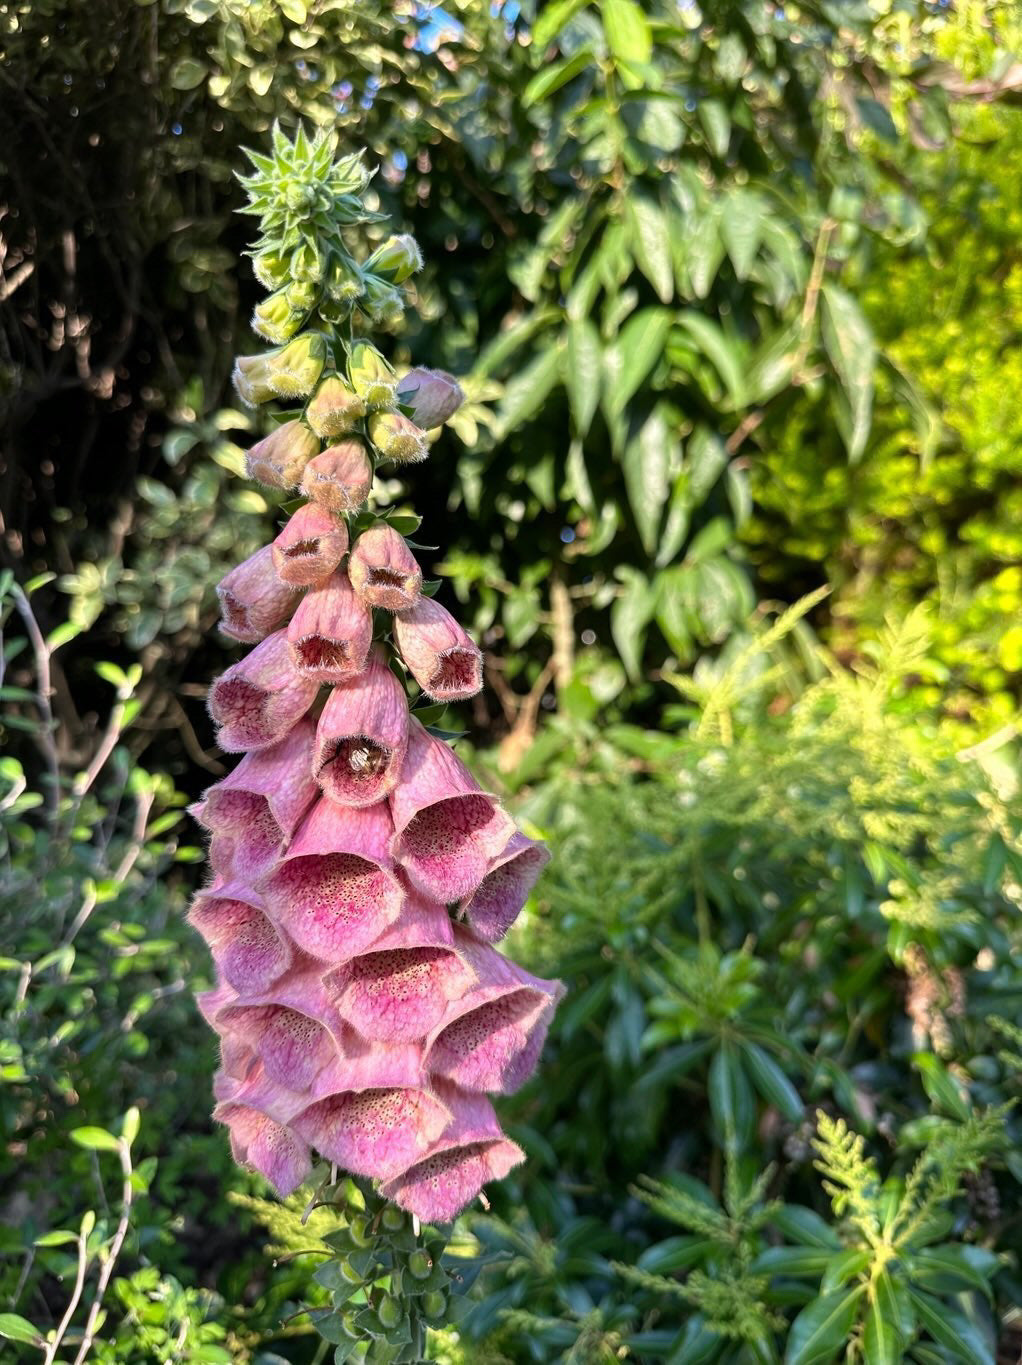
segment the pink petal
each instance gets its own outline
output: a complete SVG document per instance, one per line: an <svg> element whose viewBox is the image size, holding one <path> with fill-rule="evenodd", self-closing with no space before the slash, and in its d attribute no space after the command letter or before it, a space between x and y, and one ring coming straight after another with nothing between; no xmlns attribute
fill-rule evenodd
<svg viewBox="0 0 1022 1365"><path fill-rule="evenodd" d="M451 1114L438 1099L424 1090L413 1088L388 1088L343 1093L313 1104L293 1120L294 1129L325 1157L355 1174L381 1179L397 1173L423 1154L448 1124Z"/></svg>
<svg viewBox="0 0 1022 1365"><path fill-rule="evenodd" d="M262 1114L239 1105L228 1103L219 1105L214 1111L214 1119L228 1126L234 1158L238 1163L251 1166L266 1178L283 1198L301 1186L311 1171L308 1147L294 1132Z"/></svg>
<svg viewBox="0 0 1022 1365"><path fill-rule="evenodd" d="M345 682L365 669L372 638L372 615L353 592L346 574L338 570L320 586L310 591L299 605L288 627L287 634L293 665L300 675L320 683Z"/></svg>
<svg viewBox="0 0 1022 1365"><path fill-rule="evenodd" d="M319 719L313 771L326 794L341 804L360 807L371 805L385 798L397 782L406 751L408 731L408 707L402 686L377 653L363 673L332 690Z"/></svg>
<svg viewBox="0 0 1022 1365"><path fill-rule="evenodd" d="M215 963L229 985L241 993L265 989L290 968L292 957L288 944L277 932L264 912L264 903L258 894L237 885L215 885L197 894L187 918L210 946Z"/></svg>
<svg viewBox="0 0 1022 1365"><path fill-rule="evenodd" d="M237 1042L245 1044L261 1061L267 1078L292 1091L305 1091L311 1086L322 1069L334 1060L337 1051L335 1043L324 1026L312 1017L297 1010L274 1004L236 1004L221 1010L216 1026L226 1031Z"/></svg>
<svg viewBox="0 0 1022 1365"><path fill-rule="evenodd" d="M463 960L452 949L422 946L398 948L367 953L345 964L333 978L337 991L337 1007L342 1017L368 1039L397 1042L421 1039L442 1020L450 1001L457 999L475 979Z"/></svg>
<svg viewBox="0 0 1022 1365"><path fill-rule="evenodd" d="M317 694L319 684L298 674L292 665L285 631L279 631L258 644L248 655L230 668L211 685L208 702L211 715L218 726L217 742L224 751L233 752L266 748L282 739L308 709Z"/></svg>
<svg viewBox="0 0 1022 1365"><path fill-rule="evenodd" d="M298 599L295 587L281 581L274 567L271 547L265 546L230 571L216 588L222 614L220 626L222 632L240 641L257 642L287 621Z"/></svg>
<svg viewBox="0 0 1022 1365"><path fill-rule="evenodd" d="M227 777L207 791L193 811L196 819L217 836L212 851L214 871L223 876L238 874L253 882L267 873L278 860L288 840L317 795L317 787L311 773L315 728L311 721L303 718L279 743L246 755Z"/></svg>
<svg viewBox="0 0 1022 1365"><path fill-rule="evenodd" d="M390 797L395 834L390 848L414 885L427 896L449 905L473 894L485 876L491 860L503 850L515 828L512 820L491 794L482 793L462 763L447 745L430 737L417 720L411 718L408 749L400 781Z"/></svg>
<svg viewBox="0 0 1022 1365"><path fill-rule="evenodd" d="M503 852L491 862L489 870L473 895L462 902L460 911L475 934L486 942L494 943L502 939L517 917L550 856L545 846L516 831Z"/></svg>
<svg viewBox="0 0 1022 1365"><path fill-rule="evenodd" d="M344 807L322 796L303 822L284 859L265 883L264 892L271 914L299 947L324 962L339 963L365 950L399 914L404 893L391 868L386 846L392 828L385 803L361 809Z"/></svg>
<svg viewBox="0 0 1022 1365"><path fill-rule="evenodd" d="M482 656L478 647L452 615L432 598L419 597L411 608L397 612L394 619L394 638L402 658L422 690L433 700L450 702L467 699L477 694L482 688Z"/></svg>
<svg viewBox="0 0 1022 1365"><path fill-rule="evenodd" d="M272 559L278 577L285 583L298 587L316 586L336 570L348 548L348 531L345 524L314 503L309 503L297 509L272 543Z"/></svg>
<svg viewBox="0 0 1022 1365"><path fill-rule="evenodd" d="M422 583L422 572L404 538L390 526L380 524L364 531L355 542L348 562L348 573L355 592L367 606L395 611L410 608L419 596Z"/></svg>

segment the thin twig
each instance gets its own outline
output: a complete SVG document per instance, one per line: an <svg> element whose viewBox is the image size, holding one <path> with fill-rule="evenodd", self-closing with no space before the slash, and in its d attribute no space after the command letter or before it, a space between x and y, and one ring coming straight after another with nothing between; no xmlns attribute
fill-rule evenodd
<svg viewBox="0 0 1022 1365"><path fill-rule="evenodd" d="M82 1225L77 1239L78 1249L78 1259L75 1283L70 1300L52 1341L47 1346L43 1365L52 1365L82 1296L87 1262L87 1235Z"/></svg>
<svg viewBox="0 0 1022 1365"><path fill-rule="evenodd" d="M91 1305L82 1342L73 1365L82 1365L92 1346L102 1302L130 1224L130 1214L133 1198L133 1189L131 1181L132 1167L129 1143L122 1138L117 1145L123 1177L122 1196L122 1210L116 1231L100 1271L95 1296Z"/></svg>
<svg viewBox="0 0 1022 1365"><path fill-rule="evenodd" d="M46 797L54 821L59 813L60 784L60 765L54 734L54 721L50 699L52 692L50 665L50 652L31 607L28 597L20 586L15 583L11 590L15 606L26 626L35 661L37 685L36 702L42 722L42 729L37 741L44 754L49 771L50 787Z"/></svg>

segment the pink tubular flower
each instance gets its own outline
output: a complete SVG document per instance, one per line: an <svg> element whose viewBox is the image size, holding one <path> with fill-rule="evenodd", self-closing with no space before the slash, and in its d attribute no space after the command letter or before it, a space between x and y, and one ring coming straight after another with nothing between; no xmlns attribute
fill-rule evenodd
<svg viewBox="0 0 1022 1365"><path fill-rule="evenodd" d="M280 742L247 755L227 777L208 790L192 810L196 819L214 835L211 856L214 872L223 876L237 874L254 883L274 866L298 824L317 796L317 787L311 771L315 729L312 721L302 718Z"/></svg>
<svg viewBox="0 0 1022 1365"><path fill-rule="evenodd" d="M384 799L398 781L407 746L408 728L408 707L402 688L379 654L374 654L364 672L332 690L319 719L313 768L315 777L327 795L343 805L366 807Z"/></svg>
<svg viewBox="0 0 1022 1365"><path fill-rule="evenodd" d="M451 922L443 907L409 897L398 921L371 945L371 949L331 973L324 981L341 1016L369 1041L410 1042L423 1039L441 1021L451 1002L461 997L478 979L471 965L454 950Z"/></svg>
<svg viewBox="0 0 1022 1365"><path fill-rule="evenodd" d="M493 795L481 791L463 764L446 744L432 738L417 720L410 718L408 748L399 783L389 797L395 832L390 846L393 857L401 863L410 881L424 894L446 905L472 895L488 871L490 860L502 852L515 828L512 821Z"/></svg>
<svg viewBox="0 0 1022 1365"><path fill-rule="evenodd" d="M273 564L280 581L297 588L318 585L337 568L348 548L349 539L346 525L336 519L325 509L311 502L298 509L277 536L271 546Z"/></svg>
<svg viewBox="0 0 1022 1365"><path fill-rule="evenodd" d="M423 1156L451 1121L451 1114L444 1104L426 1089L415 1087L376 1087L343 1092L313 1104L293 1120L293 1129L328 1159L359 1175L384 1178L395 1175Z"/></svg>
<svg viewBox="0 0 1022 1365"><path fill-rule="evenodd" d="M474 971L477 984L452 1003L426 1041L426 1069L457 1084L462 1090L511 1093L519 1088L534 1071L556 1004L565 991L561 982L538 979L488 947L476 943L469 935L459 934L458 945L461 956Z"/></svg>
<svg viewBox="0 0 1022 1365"><path fill-rule="evenodd" d="M372 638L372 615L355 595L346 574L338 570L321 586L310 591L299 605L288 627L287 634L294 666L301 675L322 684L343 682L362 672L365 667Z"/></svg>
<svg viewBox="0 0 1022 1365"><path fill-rule="evenodd" d="M461 903L458 912L478 938L494 944L503 938L517 917L550 856L545 846L516 831L501 854L497 856L474 894Z"/></svg>
<svg viewBox="0 0 1022 1365"><path fill-rule="evenodd" d="M218 1104L213 1113L214 1120L226 1125L229 1129L232 1154L237 1163L253 1167L271 1183L282 1197L292 1194L304 1181L312 1170L308 1146L289 1129L256 1110L229 1101Z"/></svg>
<svg viewBox="0 0 1022 1365"><path fill-rule="evenodd" d="M284 489L297 487L310 460L318 452L320 445L318 438L299 418L280 425L250 449L246 457L246 466L249 477L267 485Z"/></svg>
<svg viewBox="0 0 1022 1365"><path fill-rule="evenodd" d="M300 490L314 502L329 511L341 513L359 510L367 500L372 482L372 468L365 446L360 439L350 438L328 448L310 460L305 467Z"/></svg>
<svg viewBox="0 0 1022 1365"><path fill-rule="evenodd" d="M404 539L394 528L386 525L377 525L363 532L353 545L348 567L349 578L356 593L367 606L396 611L412 607L421 592L422 572Z"/></svg>
<svg viewBox="0 0 1022 1365"><path fill-rule="evenodd" d="M275 570L271 548L267 546L259 550L227 574L216 588L222 615L220 626L222 632L240 641L256 643L288 620L296 600L296 589L281 582Z"/></svg>
<svg viewBox="0 0 1022 1365"><path fill-rule="evenodd" d="M514 1167L524 1161L524 1152L502 1133L492 1106L483 1096L463 1094L452 1087L438 1085L435 1091L452 1113L451 1123L419 1159L381 1186L383 1196L427 1223L452 1221L465 1206L477 1197L486 1182L503 1178Z"/></svg>
<svg viewBox="0 0 1022 1365"><path fill-rule="evenodd" d="M396 613L394 619L394 637L402 658L420 687L433 701L450 702L467 699L477 694L482 688L482 656L480 650L452 615L441 605L430 598L420 597L410 609Z"/></svg>
<svg viewBox="0 0 1022 1365"><path fill-rule="evenodd" d="M410 371L400 380L398 388L398 401L410 410L410 418L418 427L428 430L439 427L453 416L464 400L464 395L457 381L447 372L422 368L417 368Z"/></svg>
<svg viewBox="0 0 1022 1365"><path fill-rule="evenodd" d="M219 726L217 742L224 751L235 752L265 748L282 739L312 704L318 690L318 682L297 672L292 662L286 632L278 631L257 645L250 653L215 680L210 689L208 704L212 717Z"/></svg>
<svg viewBox="0 0 1022 1365"><path fill-rule="evenodd" d="M217 883L197 895L189 911L188 920L209 945L214 960L225 982L239 993L264 990L287 971L292 961L291 949L266 916L264 903L257 893L233 884Z"/></svg>
<svg viewBox="0 0 1022 1365"><path fill-rule="evenodd" d="M342 963L366 950L400 914L404 893L392 870L387 848L393 828L385 802L362 809L341 806L324 796L316 803L299 829L283 861L268 878L263 888L270 914L299 947L324 963Z"/></svg>
<svg viewBox="0 0 1022 1365"><path fill-rule="evenodd" d="M319 967L311 966L290 972L263 992L255 992L229 1000L216 1008L213 1023L218 1032L247 1048L261 1063L268 1081L296 1092L305 1092L313 1085L320 1073L338 1059L343 1037L343 1026L322 987Z"/></svg>

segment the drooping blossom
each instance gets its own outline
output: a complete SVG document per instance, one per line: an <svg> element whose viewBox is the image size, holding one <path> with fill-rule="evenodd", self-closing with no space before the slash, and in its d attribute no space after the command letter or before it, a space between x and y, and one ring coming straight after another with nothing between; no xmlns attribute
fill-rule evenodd
<svg viewBox="0 0 1022 1365"><path fill-rule="evenodd" d="M229 753L268 747L283 738L310 707L318 690L318 683L297 671L293 664L286 632L281 630L268 637L215 681L210 690L208 702L210 712L218 726L217 743Z"/></svg>
<svg viewBox="0 0 1022 1365"><path fill-rule="evenodd" d="M362 532L353 546L348 565L349 578L356 593L367 606L392 611L405 610L413 606L419 597L422 585L422 572L404 538L391 526L379 525Z"/></svg>
<svg viewBox="0 0 1022 1365"><path fill-rule="evenodd" d="M264 484L283 489L295 489L302 480L306 467L319 448L318 439L308 426L296 419L279 426L250 449L246 458L246 468L250 477Z"/></svg>
<svg viewBox="0 0 1022 1365"><path fill-rule="evenodd" d="M272 543L271 552L274 569L281 582L296 587L318 586L337 568L348 549L349 537L346 524L315 503L307 503L294 513Z"/></svg>
<svg viewBox="0 0 1022 1365"><path fill-rule="evenodd" d="M478 646L445 607L430 598L420 596L413 606L394 615L394 636L400 656L425 694L435 701L451 702L468 699L480 692L482 685L482 656Z"/></svg>
<svg viewBox="0 0 1022 1365"><path fill-rule="evenodd" d="M318 721L313 769L315 777L327 795L339 803L359 807L372 805L384 799L398 782L407 747L409 723L407 702L401 684L378 653L360 674L332 690Z"/></svg>
<svg viewBox="0 0 1022 1365"><path fill-rule="evenodd" d="M294 613L287 630L287 636L295 669L303 676L321 683L342 683L364 671L372 638L372 615L354 592L346 573L337 570L323 584L307 593Z"/></svg>
<svg viewBox="0 0 1022 1365"><path fill-rule="evenodd" d="M222 614L220 630L238 641L254 643L259 641L288 621L296 600L296 587L281 581L275 569L271 546L265 546L229 572L216 587Z"/></svg>
<svg viewBox="0 0 1022 1365"><path fill-rule="evenodd" d="M317 454L304 465L301 486L302 493L320 506L331 512L341 514L360 510L368 498L372 481L372 468L363 442L356 438L349 438Z"/></svg>

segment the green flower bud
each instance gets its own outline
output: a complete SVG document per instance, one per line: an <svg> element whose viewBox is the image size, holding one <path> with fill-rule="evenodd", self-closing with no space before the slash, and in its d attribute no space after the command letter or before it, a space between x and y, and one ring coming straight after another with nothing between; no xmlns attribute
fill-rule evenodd
<svg viewBox="0 0 1022 1365"><path fill-rule="evenodd" d="M365 403L340 375L328 375L320 384L306 411L306 419L317 435L327 441L352 432L366 412Z"/></svg>
<svg viewBox="0 0 1022 1365"><path fill-rule="evenodd" d="M301 313L306 314L313 308L317 301L320 292L315 284L303 281L295 281L286 286L285 294L287 301L292 308Z"/></svg>
<svg viewBox="0 0 1022 1365"><path fill-rule="evenodd" d="M252 356L240 356L236 357L232 378L236 391L243 402L249 406L254 406L268 401L276 395L269 382L271 363L281 351L275 351Z"/></svg>
<svg viewBox="0 0 1022 1365"><path fill-rule="evenodd" d="M359 306L375 322L391 326L397 323L403 314L405 306L405 299L402 291L379 277L374 275L365 275L365 296L359 300Z"/></svg>
<svg viewBox="0 0 1022 1365"><path fill-rule="evenodd" d="M359 1214L348 1218L347 1228L349 1235L357 1247L364 1248L370 1246L373 1240L369 1230L369 1220L365 1215Z"/></svg>
<svg viewBox="0 0 1022 1365"><path fill-rule="evenodd" d="M324 296L319 303L318 310L319 316L324 322L334 325L340 325L346 322L350 316L353 305L349 302L338 302Z"/></svg>
<svg viewBox="0 0 1022 1365"><path fill-rule="evenodd" d="M418 462L426 458L428 451L428 443L425 432L400 413L382 412L371 415L368 421L368 432L370 439L382 457L400 463Z"/></svg>
<svg viewBox="0 0 1022 1365"><path fill-rule="evenodd" d="M356 1321L356 1317L354 1312L348 1312L343 1315L341 1319L341 1328L344 1333L350 1340L357 1341L362 1340L364 1334Z"/></svg>
<svg viewBox="0 0 1022 1365"><path fill-rule="evenodd" d="M405 1225L406 1219L404 1213L400 1210L392 1206L388 1206L384 1210L381 1217L382 1226L389 1231L397 1231L402 1229Z"/></svg>
<svg viewBox="0 0 1022 1365"><path fill-rule="evenodd" d="M371 254L365 264L366 270L382 277L393 284L400 284L423 267L423 260L421 252L415 239L407 234L393 236Z"/></svg>
<svg viewBox="0 0 1022 1365"><path fill-rule="evenodd" d="M256 277L263 286L270 290L276 289L285 283L289 277L289 263L287 259L276 252L269 250L258 253L253 260L253 267Z"/></svg>
<svg viewBox="0 0 1022 1365"><path fill-rule="evenodd" d="M350 257L346 254L333 256L330 261L325 280L325 289L329 298L340 303L349 303L360 298L365 293L365 285L361 271Z"/></svg>
<svg viewBox="0 0 1022 1365"><path fill-rule="evenodd" d="M426 1251L420 1248L413 1252L408 1261L408 1270L413 1278L421 1281L429 1278L433 1268L433 1260Z"/></svg>
<svg viewBox="0 0 1022 1365"><path fill-rule="evenodd" d="M446 1311L446 1297L441 1291L431 1291L421 1297L421 1305L424 1316L434 1320L440 1319Z"/></svg>
<svg viewBox="0 0 1022 1365"><path fill-rule="evenodd" d="M369 412L393 405L398 381L394 370L375 347L366 342L358 342L351 348L348 371L353 390L364 400Z"/></svg>
<svg viewBox="0 0 1022 1365"><path fill-rule="evenodd" d="M384 1328L389 1331L397 1327L405 1315L403 1307L400 1301L386 1294L381 1300L376 1310L380 1321Z"/></svg>
<svg viewBox="0 0 1022 1365"><path fill-rule="evenodd" d="M338 1266L341 1277L349 1283L354 1285L363 1283L364 1276L354 1269L347 1258L341 1258L338 1263Z"/></svg>
<svg viewBox="0 0 1022 1365"><path fill-rule="evenodd" d="M305 316L303 312L296 311L288 301L285 290L278 290L256 307L252 321L253 331L276 344L281 344L291 339L301 326Z"/></svg>
<svg viewBox="0 0 1022 1365"><path fill-rule="evenodd" d="M333 166L331 176L331 188L336 195L358 195L367 187L370 177L364 166L360 152L341 159Z"/></svg>
<svg viewBox="0 0 1022 1365"><path fill-rule="evenodd" d="M322 372L327 352L326 339L321 333L307 332L297 337L273 357L268 367L268 384L275 396L286 399L304 397L313 391Z"/></svg>
<svg viewBox="0 0 1022 1365"><path fill-rule="evenodd" d="M288 186L285 192L285 201L288 208L297 213L313 209L317 198L316 187L310 184L301 182L297 182Z"/></svg>
<svg viewBox="0 0 1022 1365"><path fill-rule="evenodd" d="M320 254L315 244L306 241L292 253L290 261L290 275L296 281L305 282L314 284L319 283L322 278L323 269Z"/></svg>

